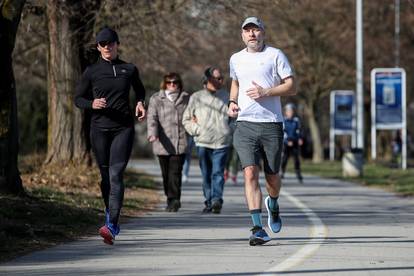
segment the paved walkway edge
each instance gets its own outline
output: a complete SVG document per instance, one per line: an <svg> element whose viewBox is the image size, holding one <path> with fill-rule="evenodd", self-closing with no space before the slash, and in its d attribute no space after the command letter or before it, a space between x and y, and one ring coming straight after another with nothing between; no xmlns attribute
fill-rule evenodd
<svg viewBox="0 0 414 276"><path fill-rule="evenodd" d="M284 196L302 211L308 218L311 222L312 226L310 230L310 238L311 238L308 242L308 244L302 247L295 253L279 264L265 271L264 274L269 275L277 275L278 272L283 272L288 270L300 264L316 252L327 236L328 231L327 228L319 217L307 206L297 198L286 191L282 191L280 195ZM275 274L268 274L273 272Z"/></svg>

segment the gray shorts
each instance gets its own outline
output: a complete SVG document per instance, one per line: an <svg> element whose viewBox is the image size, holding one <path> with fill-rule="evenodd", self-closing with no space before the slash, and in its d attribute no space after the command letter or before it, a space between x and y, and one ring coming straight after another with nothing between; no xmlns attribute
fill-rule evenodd
<svg viewBox="0 0 414 276"><path fill-rule="evenodd" d="M236 124L236 129L233 136L233 144L239 156L243 170L247 166L255 165L259 166L260 158L262 158L264 162L264 170L266 174L277 174L279 171L281 161L281 157L283 145L283 123L254 122L238 121Z"/></svg>

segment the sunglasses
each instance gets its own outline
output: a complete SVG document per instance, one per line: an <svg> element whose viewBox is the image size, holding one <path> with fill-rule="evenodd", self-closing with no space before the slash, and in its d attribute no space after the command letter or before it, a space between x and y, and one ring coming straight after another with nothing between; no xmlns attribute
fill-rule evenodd
<svg viewBox="0 0 414 276"><path fill-rule="evenodd" d="M179 83L179 81L177 80L172 80L168 81L165 81L166 84L173 84L178 85Z"/></svg>
<svg viewBox="0 0 414 276"><path fill-rule="evenodd" d="M102 41L98 43L100 45L98 46L104 47L108 46L112 46L115 42L111 41Z"/></svg>

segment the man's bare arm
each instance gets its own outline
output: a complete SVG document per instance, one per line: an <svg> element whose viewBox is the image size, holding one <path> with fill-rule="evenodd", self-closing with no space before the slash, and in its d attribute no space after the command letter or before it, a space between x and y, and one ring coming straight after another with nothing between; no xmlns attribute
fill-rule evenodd
<svg viewBox="0 0 414 276"><path fill-rule="evenodd" d="M238 101L239 85L238 81L236 80L232 80L230 92L229 107L228 111L228 115L231 117L237 117L239 109L237 101Z"/></svg>
<svg viewBox="0 0 414 276"><path fill-rule="evenodd" d="M262 97L271 96L291 96L296 95L296 86L294 78L292 76L282 80L281 84L277 85L277 86L269 88L264 88L259 85L255 82L253 80L252 85L253 87L247 90L246 94L253 99L257 99Z"/></svg>

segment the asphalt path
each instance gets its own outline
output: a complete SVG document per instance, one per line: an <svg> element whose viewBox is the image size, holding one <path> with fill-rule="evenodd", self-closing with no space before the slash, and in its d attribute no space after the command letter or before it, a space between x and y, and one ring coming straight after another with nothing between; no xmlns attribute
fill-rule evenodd
<svg viewBox="0 0 414 276"><path fill-rule="evenodd" d="M86 237L79 240L30 254L0 265L0 275L192 275L196 276L221 275L414 275L414 200L377 189L364 187L351 183L305 175L304 184L300 183L289 173L283 181L283 192L279 200L284 225L280 233L274 235L266 228L273 240L262 246L249 246L248 239L250 234L251 222L246 206L241 174L236 185L226 183L224 193L224 204L221 214L202 214L203 202L200 171L194 161L191 168L189 183L183 186L182 207L177 213L164 212L164 202L154 211L141 218L133 219L121 226L121 233L117 238L114 246L105 245L98 236ZM159 166L154 160L135 160L130 162L129 167L152 174L157 180L161 180ZM267 217L265 213L262 221L265 225Z"/></svg>

